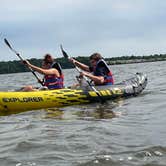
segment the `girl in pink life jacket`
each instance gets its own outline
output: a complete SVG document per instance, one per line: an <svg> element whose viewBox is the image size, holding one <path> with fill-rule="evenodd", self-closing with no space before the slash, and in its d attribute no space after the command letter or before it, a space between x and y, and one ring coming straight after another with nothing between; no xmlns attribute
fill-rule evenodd
<svg viewBox="0 0 166 166"><path fill-rule="evenodd" d="M91 63L90 67L84 64L79 62L76 60L72 58L70 58L70 61L83 70L85 70L80 74L83 75L84 75L89 78L93 81L95 85L113 85L114 83L114 81L112 73L109 68L105 61L104 61L102 57L99 53L95 53L90 56L90 65Z"/></svg>
<svg viewBox="0 0 166 166"><path fill-rule="evenodd" d="M46 54L44 59L43 62L43 66L46 66L47 69L56 69L58 71L59 75L53 74L48 74L44 76L44 84L47 88L48 86L48 89L60 89L64 87L64 75L63 75L61 67L59 63L55 62L54 61L54 60L50 54Z"/></svg>
<svg viewBox="0 0 166 166"><path fill-rule="evenodd" d="M35 71L37 71L39 73L44 75L44 80L43 78L44 83L44 87L45 86L49 89L60 89L64 87L64 78L61 67L60 66L58 63L54 62L54 60L50 54L46 54L43 61L42 66L43 67L38 67L34 65L32 65L29 61L25 61L24 63ZM30 85L25 87L24 87L23 91L32 91L39 90L34 88Z"/></svg>

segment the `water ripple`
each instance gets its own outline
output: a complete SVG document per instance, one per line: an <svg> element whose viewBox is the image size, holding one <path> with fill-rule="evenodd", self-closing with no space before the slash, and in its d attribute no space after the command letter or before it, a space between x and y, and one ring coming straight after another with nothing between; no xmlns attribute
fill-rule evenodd
<svg viewBox="0 0 166 166"><path fill-rule="evenodd" d="M165 143L166 134L165 130L166 114L165 108L166 90L165 71L166 62L148 63L110 66L115 74L115 81L117 82L127 78L138 71L147 73L149 82L147 87L141 95L123 100L123 99L112 102L111 101L104 105L94 104L78 106L73 106L60 109L58 113L54 110L47 110L31 111L13 115L0 116L0 164L6 166L99 166L165 166L166 160L166 141ZM28 83L36 84L36 80L31 75L31 73L17 73L19 74L1 75L0 90L8 90L18 88ZM65 70L66 80L66 85L74 83L71 79L77 72L73 69L69 70ZM8 87L5 86L3 82L8 82ZM67 81L69 77L70 82Z"/></svg>

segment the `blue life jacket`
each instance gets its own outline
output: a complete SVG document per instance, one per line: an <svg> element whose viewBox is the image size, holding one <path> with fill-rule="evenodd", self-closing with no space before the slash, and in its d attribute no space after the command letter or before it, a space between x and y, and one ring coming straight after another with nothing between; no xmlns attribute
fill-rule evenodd
<svg viewBox="0 0 166 166"><path fill-rule="evenodd" d="M103 76L104 78L104 83L101 85L113 85L114 83L114 81L112 73L109 68L105 61L102 59L98 61L97 64L95 68L93 68L93 74L96 76Z"/></svg>

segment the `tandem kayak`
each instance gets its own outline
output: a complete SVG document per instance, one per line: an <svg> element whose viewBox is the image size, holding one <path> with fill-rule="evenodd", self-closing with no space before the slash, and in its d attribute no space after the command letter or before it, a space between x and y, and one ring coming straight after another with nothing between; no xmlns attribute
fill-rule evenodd
<svg viewBox="0 0 166 166"><path fill-rule="evenodd" d="M96 93L96 92L92 90L73 89L67 88L63 88L65 89L51 90L47 90L28 92L20 92L15 91L9 92L0 92L0 113L4 112L8 113L8 112L12 113L17 112L22 112L30 110L34 110L46 108L50 108L57 107L57 108L62 107L73 105L85 104L95 102L99 102L99 97ZM114 85L100 86L95 86L95 87L98 91L103 101L109 100L113 100L119 97L124 97L135 96L141 93L145 88L147 84L147 78L145 74L141 73L136 73L133 77Z"/></svg>

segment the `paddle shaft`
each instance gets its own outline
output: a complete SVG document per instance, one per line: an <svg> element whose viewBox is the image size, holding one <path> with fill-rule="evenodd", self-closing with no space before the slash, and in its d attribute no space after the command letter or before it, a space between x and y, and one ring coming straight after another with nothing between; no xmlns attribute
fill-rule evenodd
<svg viewBox="0 0 166 166"><path fill-rule="evenodd" d="M24 61L24 60L16 50L12 48L12 47L6 38L4 40L5 43L10 49L12 51L17 55L22 62ZM33 68L31 68L28 66L29 69L35 77L39 83L43 86L43 83L40 79L32 69Z"/></svg>
<svg viewBox="0 0 166 166"><path fill-rule="evenodd" d="M83 75L83 77L91 88L93 90L97 93L99 93L94 86L92 86L87 77ZM75 65L75 62L74 65L78 72L81 73L81 72L80 68Z"/></svg>
<svg viewBox="0 0 166 166"><path fill-rule="evenodd" d="M99 91L90 83L87 77L83 75L83 77L86 81L92 90L96 93L98 97L100 102L103 103L104 100L103 100L102 96L101 96ZM70 59L69 55L65 52L61 44L60 46L61 50L64 57L68 59ZM77 67L75 63L73 63L78 72L81 73L81 69L78 67Z"/></svg>

